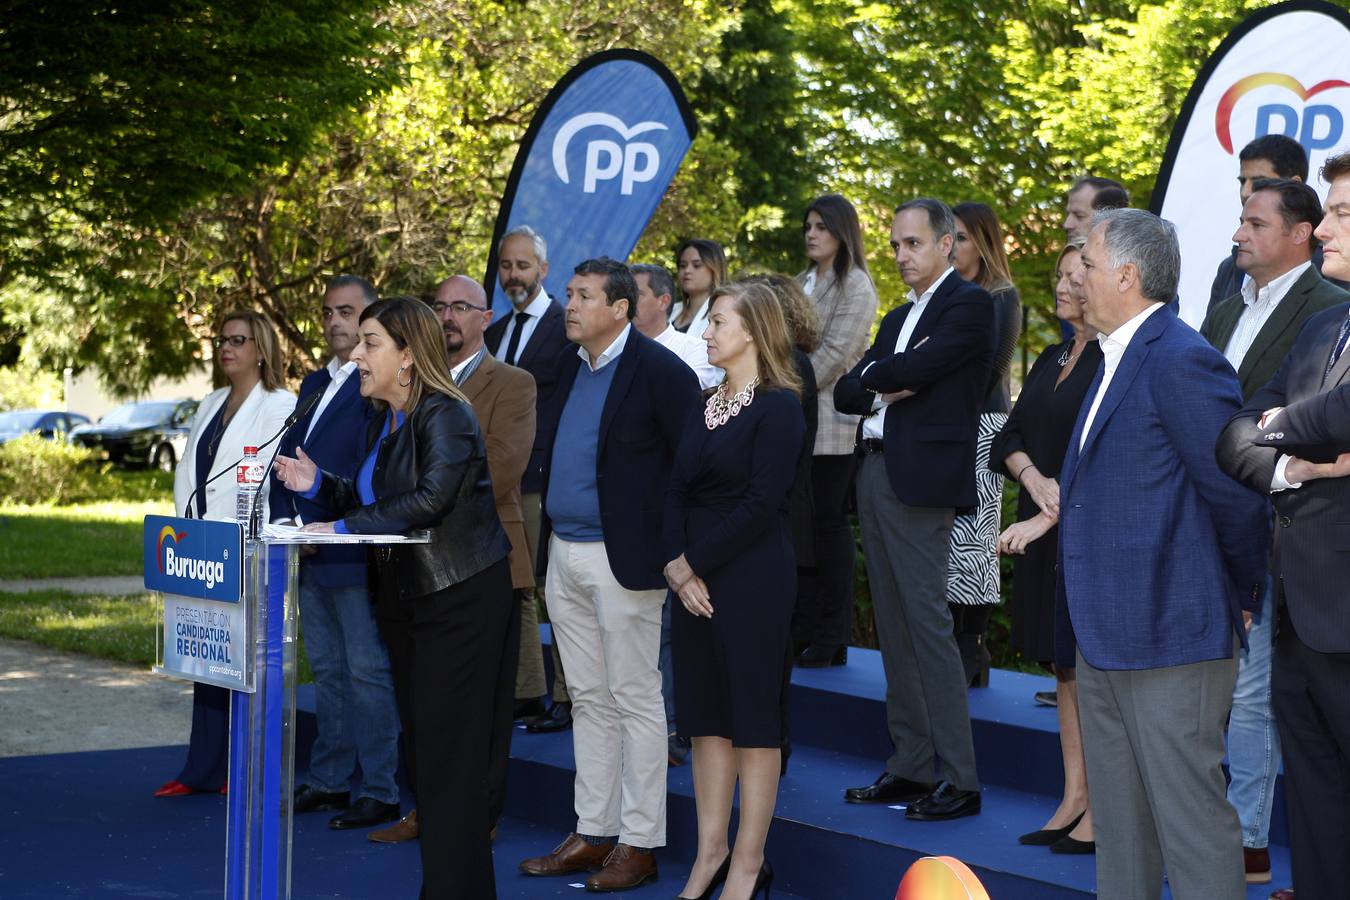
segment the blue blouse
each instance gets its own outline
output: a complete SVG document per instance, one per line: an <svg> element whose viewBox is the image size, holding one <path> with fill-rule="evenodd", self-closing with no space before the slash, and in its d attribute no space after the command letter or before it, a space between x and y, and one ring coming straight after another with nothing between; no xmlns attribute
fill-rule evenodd
<svg viewBox="0 0 1350 900"><path fill-rule="evenodd" d="M373 486L373 475L382 441L378 441L366 457L358 471L355 485L358 496L363 505L371 505L377 500ZM322 479L322 470L316 470L315 482L310 489L301 495L306 499L314 499L318 492ZM406 417L402 410L391 413L393 425L389 433L395 431L403 425ZM345 524L345 518L334 522L334 532L342 534L350 533Z"/></svg>
<svg viewBox="0 0 1350 900"><path fill-rule="evenodd" d="M220 436L224 429L223 421L228 403L228 397L198 438L195 461L197 489L194 494L196 518L204 518L206 514L206 493L204 487L211 474L219 448Z"/></svg>

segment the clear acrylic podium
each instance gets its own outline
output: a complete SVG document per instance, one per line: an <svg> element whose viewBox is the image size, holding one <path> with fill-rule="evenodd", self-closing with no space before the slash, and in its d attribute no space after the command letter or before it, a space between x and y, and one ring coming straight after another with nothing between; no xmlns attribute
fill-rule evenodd
<svg viewBox="0 0 1350 900"><path fill-rule="evenodd" d="M230 688L230 710L225 889L225 900L284 900L291 895L292 832L296 706L296 650L300 544L375 544L424 542L426 536L321 536L297 532L246 540L236 524L146 517L146 588L163 594L156 672ZM188 579L204 573L203 579L223 575L223 592L237 591L238 600L214 599ZM192 544L198 530L204 534L186 561L173 548ZM227 582L237 574L237 589ZM180 575L178 584L165 580ZM218 584L214 596L224 596Z"/></svg>

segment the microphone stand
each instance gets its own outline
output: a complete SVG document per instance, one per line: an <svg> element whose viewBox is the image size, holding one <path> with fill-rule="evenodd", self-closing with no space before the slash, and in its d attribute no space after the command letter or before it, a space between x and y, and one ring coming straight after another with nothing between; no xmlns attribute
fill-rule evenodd
<svg viewBox="0 0 1350 900"><path fill-rule="evenodd" d="M258 490L253 499L250 510L246 537L256 539L261 531L262 510L260 501L275 461L276 454L273 454L266 467ZM323 396L324 391L315 391L309 397L304 405L296 408L287 419L281 430L265 444L259 447L260 451L289 432L297 423L308 416Z"/></svg>

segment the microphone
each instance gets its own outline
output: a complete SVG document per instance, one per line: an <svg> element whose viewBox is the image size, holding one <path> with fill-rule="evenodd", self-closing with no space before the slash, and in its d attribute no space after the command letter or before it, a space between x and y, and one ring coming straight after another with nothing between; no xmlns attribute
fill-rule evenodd
<svg viewBox="0 0 1350 900"><path fill-rule="evenodd" d="M256 448L260 452L281 438L302 418L309 413L321 398L323 392L314 392L303 406L299 406L288 416L280 430ZM243 462L245 457L241 456L232 463L213 474L194 490L183 512L184 518L197 518L191 512L195 501L206 487L227 473L235 470L239 463ZM271 462L266 472L270 472ZM267 474L265 471L264 484Z"/></svg>
<svg viewBox="0 0 1350 900"><path fill-rule="evenodd" d="M306 418L317 405L325 392L317 390L310 394L305 403L297 406L286 420L281 430L262 447L264 447L286 434L300 421ZM263 491L274 465L276 454L273 454L265 468L261 484L250 509L247 537L256 538L261 531L261 507L260 503Z"/></svg>

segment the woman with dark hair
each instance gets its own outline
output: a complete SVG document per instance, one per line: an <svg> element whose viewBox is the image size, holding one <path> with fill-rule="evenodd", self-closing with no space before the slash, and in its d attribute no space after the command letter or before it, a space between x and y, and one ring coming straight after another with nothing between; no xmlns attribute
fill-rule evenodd
<svg viewBox="0 0 1350 900"><path fill-rule="evenodd" d="M359 341L349 358L356 363L362 395L371 399L376 411L365 439L370 450L354 482L322 471L297 447L297 458L276 457L277 477L290 487L342 516L335 521L305 525L310 532L391 533L427 529L431 542L380 549L373 555L377 618L389 650L403 732L405 756L417 793L424 899L495 897L490 837L489 756L494 718L512 704L514 665L507 669L513 594L508 558L510 543L498 520L483 440L473 410L449 372L440 320L427 306L412 298L393 298L372 303L360 316Z"/></svg>
<svg viewBox="0 0 1350 900"><path fill-rule="evenodd" d="M712 363L725 371L725 379L691 420L677 452L669 486L664 534L670 560L664 570L671 589L679 598L672 624L677 713L681 729L692 741L699 853L680 897L705 899L724 880L723 898L745 900L767 890L773 875L763 853L774 811L781 765L780 705L796 577L795 557L787 518L788 500L805 431L787 328L777 298L764 284L732 283L713 293L711 322L704 333ZM738 781L741 813L733 852L729 852L729 821Z"/></svg>
<svg viewBox="0 0 1350 900"><path fill-rule="evenodd" d="M671 307L671 321L675 330L697 336L702 334L707 325L710 309L711 293L726 280L727 265L723 246L714 241L700 238L692 238L681 242L674 254L682 299Z"/></svg>
<svg viewBox="0 0 1350 900"><path fill-rule="evenodd" d="M1073 337L1042 352L1025 378L1022 392L990 449L990 469L1020 484L1016 522L1003 532L998 541L999 552L1013 554L1012 643L1027 658L1054 665L1058 714L1065 783L1062 801L1043 829L1020 836L1020 843L1047 846L1055 853L1089 853L1095 848L1078 711L1075 671L1075 646L1067 612L1056 596L1056 567L1059 490L1057 479L1078 414L1102 359L1101 348L1083 319L1083 298L1072 289L1070 280L1081 264L1081 238L1064 247L1056 261L1055 315L1072 329Z"/></svg>
<svg viewBox="0 0 1350 900"><path fill-rule="evenodd" d="M984 643L990 611L1000 600L999 570L996 543L1000 525L1003 479L989 468L989 448L1011 411L1010 368L1022 327L1021 301L1012 282L998 218L986 204L966 202L953 207L956 224L953 264L957 275L986 289L994 300L995 351L988 388L979 421L976 467L978 506L976 512L955 517L952 531L948 579L948 601L967 682L970 686L988 686L990 655Z"/></svg>
<svg viewBox="0 0 1350 900"><path fill-rule="evenodd" d="M226 314L214 339L216 371L229 383L205 397L198 407L174 479L175 512L188 517L224 521L236 521L237 483L233 476L215 477L240 461L246 446L259 447L283 428L296 403L296 396L284 389L281 351L272 324L264 315L240 309ZM199 682L194 684L192 726L187 760L180 774L154 791L155 797L171 797L209 791L225 791L228 774L229 690ZM263 450L259 462L265 466L274 449ZM256 501L266 510L266 492Z"/></svg>
<svg viewBox="0 0 1350 900"><path fill-rule="evenodd" d="M814 573L801 579L792 630L799 666L816 667L845 664L852 629L853 577L856 547L846 514L852 481L858 417L839 413L833 405L834 384L862 358L879 305L876 290L868 273L858 214L850 202L838 194L825 194L812 202L803 216L804 245L810 266L796 277L816 307L819 320L819 344L810 355L818 390L818 423L814 445L811 474L814 509Z"/></svg>

